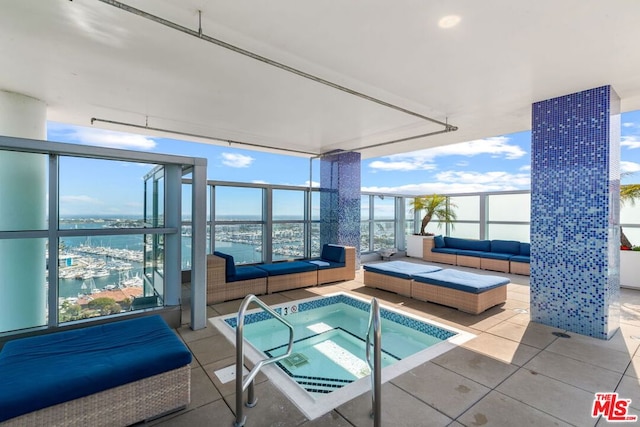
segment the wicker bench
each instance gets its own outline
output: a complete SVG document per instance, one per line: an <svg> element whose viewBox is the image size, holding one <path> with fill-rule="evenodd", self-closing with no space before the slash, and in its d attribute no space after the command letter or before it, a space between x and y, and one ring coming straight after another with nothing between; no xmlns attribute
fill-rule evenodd
<svg viewBox="0 0 640 427"><path fill-rule="evenodd" d="M402 261L392 261L381 263L364 265L364 282L365 286L385 290L407 296L411 296L411 290L412 274L434 272L442 269L439 267Z"/></svg>
<svg viewBox="0 0 640 427"><path fill-rule="evenodd" d="M84 328L9 341L0 352L0 376L2 383L0 390L0 426L124 426L147 420L184 407L190 403L190 371L191 353L160 316L150 316Z"/></svg>
<svg viewBox="0 0 640 427"><path fill-rule="evenodd" d="M429 273L412 274L411 297L419 300L432 302L456 308L461 311L473 314L478 314L489 308L506 301L507 293L507 285L510 281L506 277L470 273L452 269L445 269Z"/></svg>

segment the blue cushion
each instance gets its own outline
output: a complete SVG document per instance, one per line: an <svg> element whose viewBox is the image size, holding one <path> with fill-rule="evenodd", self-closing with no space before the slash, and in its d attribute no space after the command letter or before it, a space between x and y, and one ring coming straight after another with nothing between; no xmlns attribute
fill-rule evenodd
<svg viewBox="0 0 640 427"><path fill-rule="evenodd" d="M483 258L487 259L504 260L508 260L515 256L507 253L489 252L485 252L487 253L481 253L480 257Z"/></svg>
<svg viewBox="0 0 640 427"><path fill-rule="evenodd" d="M316 259L307 260L303 261L306 262L311 263L316 265L318 269L325 269L338 268L345 267L346 263L342 262L327 261L329 260L314 258Z"/></svg>
<svg viewBox="0 0 640 427"><path fill-rule="evenodd" d="M411 274L422 273L426 273L441 270L441 268L439 267L402 261L392 261L381 263L364 265L364 270L377 273L405 279L411 279Z"/></svg>
<svg viewBox="0 0 640 427"><path fill-rule="evenodd" d="M530 263L530 257L528 256L519 255L515 256L512 256L510 259L511 261L525 263Z"/></svg>
<svg viewBox="0 0 640 427"><path fill-rule="evenodd" d="M256 267L250 266L241 266L236 268L236 275L226 280L228 282L232 282L262 278L269 276L266 271L262 269Z"/></svg>
<svg viewBox="0 0 640 427"><path fill-rule="evenodd" d="M426 273L415 274L412 276L415 281L449 288L471 293L478 294L498 287L510 283L509 279L501 276L483 275L451 269L445 269L431 273Z"/></svg>
<svg viewBox="0 0 640 427"><path fill-rule="evenodd" d="M491 240L491 252L498 253L504 253L508 254L517 255L520 253L520 242L511 240Z"/></svg>
<svg viewBox="0 0 640 427"><path fill-rule="evenodd" d="M485 255L491 253L489 252L470 250L457 250L457 255L470 256L477 257L481 257Z"/></svg>
<svg viewBox="0 0 640 427"><path fill-rule="evenodd" d="M18 339L6 343L0 354L0 421L102 391L185 366L191 362L192 356L184 344L159 316L150 316L34 337Z"/></svg>
<svg viewBox="0 0 640 427"><path fill-rule="evenodd" d="M267 272L269 276L283 275L288 274L299 273L313 271L317 271L318 267L317 265L303 261L294 261L292 262L284 262L272 264L268 264L258 265L255 267L262 269Z"/></svg>
<svg viewBox="0 0 640 427"><path fill-rule="evenodd" d="M448 237L444 237L445 244L447 248L480 251L484 251L489 252L491 249L491 242L488 240L477 240L467 239Z"/></svg>
<svg viewBox="0 0 640 427"><path fill-rule="evenodd" d="M214 251L214 255L225 259L225 274L227 282L231 280L236 274L236 269L234 260L233 256L216 251Z"/></svg>
<svg viewBox="0 0 640 427"><path fill-rule="evenodd" d="M443 248L432 248L432 252L448 254L456 255L459 251L458 249L454 249L445 247Z"/></svg>
<svg viewBox="0 0 640 427"><path fill-rule="evenodd" d="M343 246L332 245L328 244L324 244L322 250L321 255L321 259L328 261L331 261L339 263L345 263L345 250Z"/></svg>
<svg viewBox="0 0 640 427"><path fill-rule="evenodd" d="M519 255L526 256L530 256L530 244L528 243L520 243L520 248Z"/></svg>
<svg viewBox="0 0 640 427"><path fill-rule="evenodd" d="M437 248L441 248L445 247L445 243L444 239L442 235L439 235L434 237L434 247Z"/></svg>

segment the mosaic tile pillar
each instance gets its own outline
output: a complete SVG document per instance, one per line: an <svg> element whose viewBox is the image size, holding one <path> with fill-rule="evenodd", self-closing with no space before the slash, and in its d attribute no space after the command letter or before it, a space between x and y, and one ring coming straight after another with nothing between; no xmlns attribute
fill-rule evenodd
<svg viewBox="0 0 640 427"><path fill-rule="evenodd" d="M620 99L610 86L604 86L532 104L531 230L531 319L537 322L602 339L609 339L619 327L619 256L620 238L619 215L620 161Z"/></svg>
<svg viewBox="0 0 640 427"><path fill-rule="evenodd" d="M360 242L361 157L360 153L338 151L322 156L320 164L320 242L321 246L326 243L352 246L356 247L356 257L358 263Z"/></svg>

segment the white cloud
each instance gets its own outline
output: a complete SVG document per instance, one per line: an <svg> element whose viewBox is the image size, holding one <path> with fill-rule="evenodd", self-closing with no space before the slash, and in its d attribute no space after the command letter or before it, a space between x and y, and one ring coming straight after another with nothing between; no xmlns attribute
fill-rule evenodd
<svg viewBox="0 0 640 427"><path fill-rule="evenodd" d="M153 150L157 144L154 139L143 135L125 133L95 128L79 127L74 126L50 123L49 128L53 130L54 137L64 137L64 142L68 142L112 148L127 149L131 149L147 151Z"/></svg>
<svg viewBox="0 0 640 427"><path fill-rule="evenodd" d="M522 171L530 172L531 170L531 165L525 165L521 167L520 166L519 170Z"/></svg>
<svg viewBox="0 0 640 427"><path fill-rule="evenodd" d="M625 128L631 127L635 127L636 125L636 123L632 122L624 122L623 124L622 122L622 127L627 127Z"/></svg>
<svg viewBox="0 0 640 427"><path fill-rule="evenodd" d="M369 167L376 170L389 171L398 171L431 170L436 168L434 162L436 158L456 155L470 157L485 154L510 160L519 159L527 154L521 147L509 143L510 138L502 136L437 147L406 153L388 156L370 163Z"/></svg>
<svg viewBox="0 0 640 427"><path fill-rule="evenodd" d="M640 136L634 135L628 135L626 136L622 136L621 139L621 146L624 146L630 148L628 149L633 149L640 148Z"/></svg>
<svg viewBox="0 0 640 427"><path fill-rule="evenodd" d="M426 183L410 184L392 187L363 187L361 191L414 195L439 193L442 194L463 193L497 191L521 190L530 188L530 177L529 173L515 174L499 171L483 173L476 172L446 171L436 175L436 182L432 183Z"/></svg>
<svg viewBox="0 0 640 427"><path fill-rule="evenodd" d="M248 167L253 163L255 159L249 156L241 154L231 153L222 153L221 155L223 159L222 163L227 166L237 168L244 168Z"/></svg>
<svg viewBox="0 0 640 427"><path fill-rule="evenodd" d="M620 164L621 169L621 173L626 174L631 174L635 173L640 172L640 164L638 163L626 161L621 161Z"/></svg>
<svg viewBox="0 0 640 427"><path fill-rule="evenodd" d="M315 181L311 181L311 186L314 188L318 188L320 187L320 183ZM309 187L309 180L307 180L302 186Z"/></svg>
<svg viewBox="0 0 640 427"><path fill-rule="evenodd" d="M60 199L61 204L83 204L100 205L105 204L98 199L92 197L87 195L69 195L67 196L61 196Z"/></svg>
<svg viewBox="0 0 640 427"><path fill-rule="evenodd" d="M268 184L268 182L264 180L252 180L251 182L254 184Z"/></svg>

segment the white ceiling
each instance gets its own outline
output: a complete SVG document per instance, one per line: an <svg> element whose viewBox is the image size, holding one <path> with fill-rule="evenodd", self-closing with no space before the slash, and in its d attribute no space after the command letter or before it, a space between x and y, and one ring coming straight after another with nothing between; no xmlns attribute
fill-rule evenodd
<svg viewBox="0 0 640 427"><path fill-rule="evenodd" d="M123 0L126 4L197 32L200 10L203 34L410 111L459 127L458 131L365 149L360 148L445 129L440 125L334 89L168 27L99 0L2 0L0 7L0 89L39 98L48 104L48 120L88 126L94 118L317 154L339 149L362 151L363 159L527 130L533 102L610 83L621 97L623 111L640 109L640 0L538 0L534 1L492 0L415 0L319 1ZM167 134L97 121L92 126L156 135ZM444 30L437 25L441 17L454 14L462 18L458 26ZM169 135L175 138L220 143L196 137Z"/></svg>

